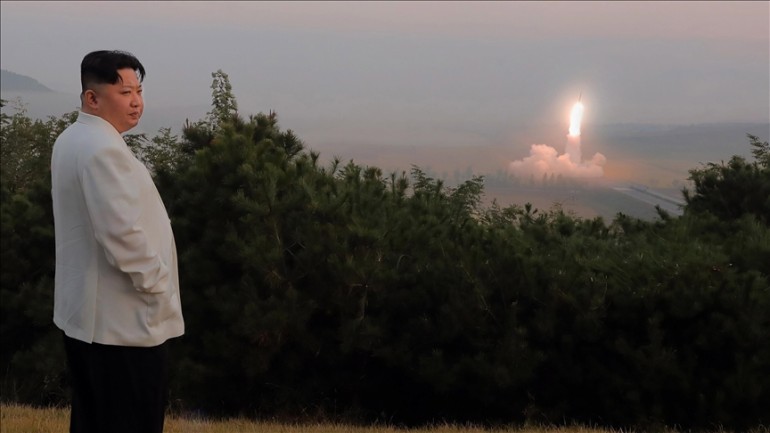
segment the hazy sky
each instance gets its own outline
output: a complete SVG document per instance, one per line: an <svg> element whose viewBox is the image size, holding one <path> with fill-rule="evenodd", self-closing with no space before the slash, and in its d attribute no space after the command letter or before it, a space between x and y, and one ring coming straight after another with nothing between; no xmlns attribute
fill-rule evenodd
<svg viewBox="0 0 770 433"><path fill-rule="evenodd" d="M1 1L1 68L33 77L59 92L79 93L79 64L84 54L95 49L121 49L133 52L149 72L145 81L147 104L159 107L209 105L211 73L220 68L229 74L242 113L277 111L283 127L319 137L335 133L386 134L398 130L422 134L451 133L456 130L492 130L504 137L507 128L531 124L565 124L572 104L582 90L586 123L652 123L767 122L770 115L770 2L734 2L222 2L30 2ZM179 108L180 122L188 114Z"/></svg>

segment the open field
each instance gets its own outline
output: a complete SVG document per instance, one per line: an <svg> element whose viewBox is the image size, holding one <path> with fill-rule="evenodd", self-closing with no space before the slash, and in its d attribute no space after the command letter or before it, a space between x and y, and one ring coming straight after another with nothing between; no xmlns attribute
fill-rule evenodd
<svg viewBox="0 0 770 433"><path fill-rule="evenodd" d="M613 430L574 426L534 426L493 429L486 429L469 426L439 425L424 428L406 429L388 426L359 427L339 424L285 424L270 422L256 422L243 419L213 420L205 420L175 416L167 417L164 432L169 433L408 433L598 433L631 432L631 430ZM0 408L0 433L59 433L68 431L69 413L67 408L34 408L26 406L2 404ZM751 430L751 433L766 433L770 431L766 426ZM663 432L676 433L675 429L667 429ZM712 432L727 433L727 431L717 429Z"/></svg>

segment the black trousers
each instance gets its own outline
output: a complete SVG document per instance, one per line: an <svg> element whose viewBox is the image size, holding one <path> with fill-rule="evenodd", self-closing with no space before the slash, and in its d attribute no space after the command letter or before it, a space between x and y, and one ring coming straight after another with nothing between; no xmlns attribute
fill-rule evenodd
<svg viewBox="0 0 770 433"><path fill-rule="evenodd" d="M168 396L169 357L167 343L152 347L133 347L90 344L65 336L64 344L72 386L70 433L162 433Z"/></svg>

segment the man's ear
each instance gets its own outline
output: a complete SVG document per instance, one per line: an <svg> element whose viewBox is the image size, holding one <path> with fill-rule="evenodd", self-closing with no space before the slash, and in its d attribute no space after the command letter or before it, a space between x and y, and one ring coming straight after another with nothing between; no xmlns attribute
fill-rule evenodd
<svg viewBox="0 0 770 433"><path fill-rule="evenodd" d="M82 98L82 104L87 107L94 109L98 108L98 101L97 96L95 90L89 89L83 93Z"/></svg>

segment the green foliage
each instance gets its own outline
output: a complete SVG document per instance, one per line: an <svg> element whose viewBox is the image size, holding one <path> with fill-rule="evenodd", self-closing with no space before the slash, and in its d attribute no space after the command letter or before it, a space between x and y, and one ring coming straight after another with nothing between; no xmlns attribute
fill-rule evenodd
<svg viewBox="0 0 770 433"><path fill-rule="evenodd" d="M211 86L212 92L212 109L208 114L208 120L213 130L217 130L220 124L227 122L234 116L237 115L237 101L232 91L232 87L229 81L229 76L220 69L212 74L213 81Z"/></svg>
<svg viewBox="0 0 770 433"><path fill-rule="evenodd" d="M334 159L326 166L289 130L281 131L276 113L260 113L243 120L237 113L226 74L215 74L212 118L186 125L180 139L163 130L153 139L135 135L126 140L152 170L171 217L179 254L186 335L175 342L172 398L183 408L211 413L287 417L319 416L356 421L382 421L417 425L438 419L492 424L511 421L559 423L574 421L618 427L746 428L768 423L770 336L770 234L766 209L768 144L750 136L755 162L740 159L691 171L695 187L682 218L661 212L657 221L642 221L620 214L612 221L580 219L557 208L544 212L531 206L481 207L484 179L479 176L450 189L417 167L401 175ZM50 322L53 241L47 181L7 183L2 179L2 328L3 398L38 403L63 400L60 344ZM30 148L46 148L39 133Z"/></svg>
<svg viewBox="0 0 770 433"><path fill-rule="evenodd" d="M767 169L770 165L770 145L767 141L763 142L756 136L747 133L747 137L749 138L750 144L753 148L751 151L758 165Z"/></svg>
<svg viewBox="0 0 770 433"><path fill-rule="evenodd" d="M0 186L0 317L0 367L3 372L1 389L2 399L44 402L59 402L64 396L62 385L64 366L61 349L51 342L60 342L60 335L51 324L53 311L54 236L49 164L53 143L60 132L75 120L75 113L70 113L58 118L51 117L46 122L30 120L23 109L3 118L2 133L2 182Z"/></svg>
<svg viewBox="0 0 770 433"><path fill-rule="evenodd" d="M53 142L60 133L76 119L77 112L68 113L59 118L49 116L48 121L32 120L27 116L26 111L21 102L17 101L16 111L11 115L3 113L0 131L0 180L12 193L26 190L43 175L48 173ZM5 100L1 106L6 107Z"/></svg>
<svg viewBox="0 0 770 433"><path fill-rule="evenodd" d="M144 163L150 171L156 175L173 173L179 164L183 163L187 157L177 136L171 134L171 128L161 128L156 136L151 139L147 138L146 134L129 134L124 136L126 142L138 159Z"/></svg>
<svg viewBox="0 0 770 433"><path fill-rule="evenodd" d="M733 156L728 163L707 163L704 168L690 170L690 178L693 182L695 189L692 193L687 189L683 190L687 205L687 210L691 212L709 212L724 220L732 220L740 218L743 214L751 214L755 216L766 225L770 227L770 147L767 141L761 142L757 136L748 135L755 161L749 162L739 156Z"/></svg>

